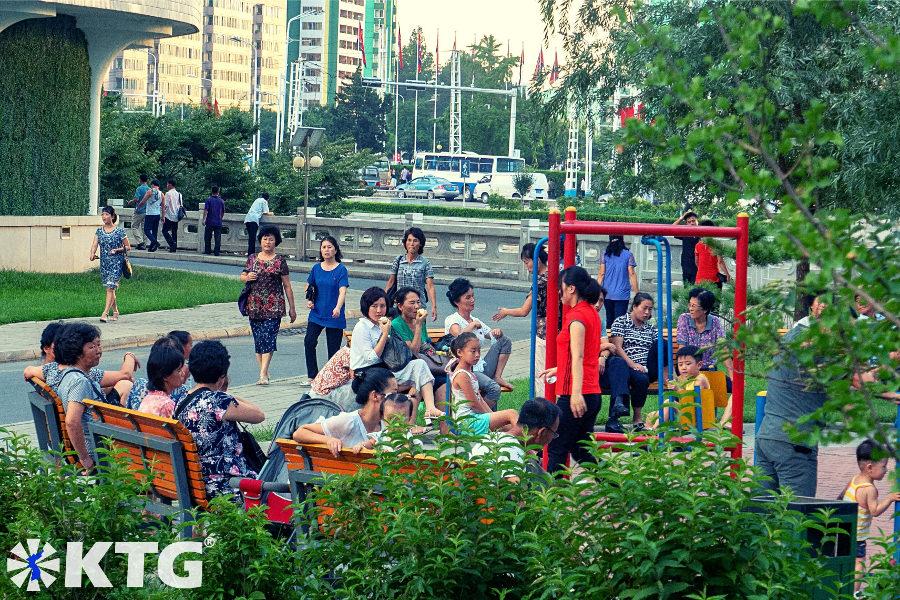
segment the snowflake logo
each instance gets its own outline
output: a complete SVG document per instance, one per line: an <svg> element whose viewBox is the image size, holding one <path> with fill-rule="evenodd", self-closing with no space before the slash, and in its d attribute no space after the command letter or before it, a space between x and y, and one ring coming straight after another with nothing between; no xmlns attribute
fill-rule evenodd
<svg viewBox="0 0 900 600"><path fill-rule="evenodd" d="M38 539L27 539L27 552L20 542L10 552L21 559L7 558L7 569L8 573L19 571L10 577L17 587L21 587L27 578L27 592L38 591L40 587L39 582L43 582L45 587L49 587L57 578L49 572L59 572L59 558L49 559L56 551L49 543L45 543L42 549L38 550L42 542Z"/></svg>

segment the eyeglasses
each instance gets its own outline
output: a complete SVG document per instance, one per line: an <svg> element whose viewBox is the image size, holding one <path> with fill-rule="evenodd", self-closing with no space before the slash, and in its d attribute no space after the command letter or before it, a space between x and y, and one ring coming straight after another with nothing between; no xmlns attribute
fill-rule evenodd
<svg viewBox="0 0 900 600"><path fill-rule="evenodd" d="M550 430L552 433L551 441L557 439L559 436L560 435L557 430Z"/></svg>

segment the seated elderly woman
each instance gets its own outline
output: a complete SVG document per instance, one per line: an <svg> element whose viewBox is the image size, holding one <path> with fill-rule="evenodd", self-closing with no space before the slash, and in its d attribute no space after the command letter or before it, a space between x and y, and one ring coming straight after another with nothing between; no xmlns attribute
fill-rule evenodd
<svg viewBox="0 0 900 600"><path fill-rule="evenodd" d="M353 329L349 365L354 374L359 371L375 367L385 367L382 358L391 330L391 321L385 316L387 311L387 303L385 291L378 287L371 287L362 294L360 301L360 307L363 315ZM420 394L426 408L426 417L437 416L442 413L436 408L433 384L434 378L425 362L421 359L414 359L401 369L393 372L401 389L408 387L411 396ZM415 409L419 408L417 397Z"/></svg>
<svg viewBox="0 0 900 600"><path fill-rule="evenodd" d="M182 422L193 435L199 454L199 459L208 497L234 493L228 482L230 477L249 477L254 478L258 475L248 467L240 440L237 422L260 423L265 417L263 411L253 403L227 393L230 358L224 346L219 341L203 341L193 347L188 361L190 372L197 383L176 407L173 417Z"/></svg>
<svg viewBox="0 0 900 600"><path fill-rule="evenodd" d="M464 332L473 332L483 344L486 340L492 340L493 344L473 369L484 398L494 410L499 400L502 386L512 389L511 385L503 379L502 375L511 353L511 342L499 328L491 329L481 320L473 316L475 305L475 293L468 279L458 278L451 283L446 294L450 302L458 311L446 317L444 327L445 333L457 336Z"/></svg>
<svg viewBox="0 0 900 600"><path fill-rule="evenodd" d="M54 341L54 354L58 361L67 366L60 374L56 389L64 407L66 429L72 445L85 472L90 472L95 464L95 443L88 434L88 423L94 420L90 411L86 410L83 403L84 399L106 402L107 398L97 381L90 375L91 369L98 365L102 354L99 328L85 323L72 323L64 326L57 334Z"/></svg>
<svg viewBox="0 0 900 600"><path fill-rule="evenodd" d="M124 399L128 397L132 386L131 378L140 365L135 355L130 352L126 352L120 369L116 371L105 371L97 366L90 369L89 376L103 389L107 402L115 404L120 403L124 405ZM54 349L54 339L66 325L61 321L49 323L43 330L40 343L43 362L40 366L28 366L24 371L24 377L26 381L34 377L42 380L56 392L62 372L68 365L57 362Z"/></svg>
<svg viewBox="0 0 900 600"><path fill-rule="evenodd" d="M124 404L128 409L138 410L143 399L149 390L149 371L148 377L136 379ZM191 353L193 339L189 332L181 330L172 330L162 339L168 339L173 345L180 348L186 361ZM172 399L176 404L185 397L194 384L193 380L191 379L187 362L182 367L184 382L174 389L170 395Z"/></svg>

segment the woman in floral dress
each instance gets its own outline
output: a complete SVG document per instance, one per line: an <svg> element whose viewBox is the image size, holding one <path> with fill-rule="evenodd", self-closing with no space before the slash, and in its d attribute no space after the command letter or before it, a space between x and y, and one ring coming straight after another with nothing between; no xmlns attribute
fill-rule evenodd
<svg viewBox="0 0 900 600"><path fill-rule="evenodd" d="M277 349L277 337L281 319L285 314L285 297L289 305L288 315L292 324L297 319L293 293L290 281L289 270L285 257L275 254L274 250L282 241L280 233L276 227L268 225L260 229L258 236L262 250L248 257L248 262L240 277L242 282L250 282L250 293L246 306L254 339L256 356L260 369L259 379L256 385L268 385L270 378L268 369L274 353Z"/></svg>
<svg viewBox="0 0 900 600"><path fill-rule="evenodd" d="M90 253L91 262L99 257L101 279L106 290L106 304L99 321L106 323L109 319L109 313L112 312L111 321L117 321L119 317L117 306L116 292L121 278L125 252L130 249L130 244L123 229L115 225L117 217L114 207L106 206L101 210L102 227L96 230ZM97 253L99 246L99 256Z"/></svg>

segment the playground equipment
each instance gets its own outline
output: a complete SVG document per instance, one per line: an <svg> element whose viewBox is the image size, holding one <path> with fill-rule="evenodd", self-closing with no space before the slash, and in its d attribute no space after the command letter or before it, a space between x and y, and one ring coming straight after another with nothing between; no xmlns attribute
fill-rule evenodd
<svg viewBox="0 0 900 600"><path fill-rule="evenodd" d="M578 222L575 208L570 207L565 210L565 220L561 221L560 213L556 210L551 211L549 217L549 235L538 242L536 252L543 243L547 243L548 268L546 331L546 367L557 366L556 340L558 332L559 303L560 237L564 234L563 263L566 268L574 264L577 234L642 236L642 243L655 246L658 252L657 305L659 323L657 344L660 357L658 398L661 410L664 401L663 374L664 355L671 361L672 328L671 307L671 269L668 269L666 295L663 294L663 255L668 265L671 251L664 236L690 236L735 239L737 243L735 275L734 329L735 333L745 320L747 289L748 237L749 217L745 212L738 215L736 227L684 226L638 223ZM732 433L740 440L743 436L744 379L742 358L735 352L733 359L734 363ZM628 438L623 434L597 433L596 439L609 442L625 442ZM664 302L667 306L669 334L665 345L662 332ZM555 383L547 382L544 393L548 399L555 400ZM742 456L742 444L737 444L729 450L734 458ZM535 370L534 359L535 343L532 339L532 394ZM533 280L533 298L536 303L536 268ZM532 311L533 328L536 317L536 309ZM665 245L665 255L661 248Z"/></svg>

